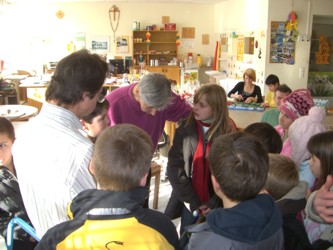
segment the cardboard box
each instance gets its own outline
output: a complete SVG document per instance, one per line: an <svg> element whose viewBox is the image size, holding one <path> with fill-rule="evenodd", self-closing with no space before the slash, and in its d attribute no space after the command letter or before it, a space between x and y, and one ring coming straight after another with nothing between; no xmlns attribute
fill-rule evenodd
<svg viewBox="0 0 333 250"><path fill-rule="evenodd" d="M167 30L176 30L176 23L169 23L165 24L165 25L164 29Z"/></svg>

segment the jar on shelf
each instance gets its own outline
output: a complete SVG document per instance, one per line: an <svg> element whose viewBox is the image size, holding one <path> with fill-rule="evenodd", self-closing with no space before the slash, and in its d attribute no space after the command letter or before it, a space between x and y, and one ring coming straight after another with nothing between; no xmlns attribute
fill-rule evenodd
<svg viewBox="0 0 333 250"><path fill-rule="evenodd" d="M200 54L197 54L197 63L200 68L202 65L202 58Z"/></svg>
<svg viewBox="0 0 333 250"><path fill-rule="evenodd" d="M134 19L133 24L133 29L134 31L137 30L137 23Z"/></svg>

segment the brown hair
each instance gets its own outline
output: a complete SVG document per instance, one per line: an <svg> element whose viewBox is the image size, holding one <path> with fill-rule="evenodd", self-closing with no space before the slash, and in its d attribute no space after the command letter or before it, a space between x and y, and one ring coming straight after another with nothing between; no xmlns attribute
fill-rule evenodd
<svg viewBox="0 0 333 250"><path fill-rule="evenodd" d="M254 135L255 136L263 143L263 145L268 152L269 153L280 153L282 149L283 145L283 143L281 137L275 128L268 123L264 122L257 122L251 124L244 129L244 131Z"/></svg>
<svg viewBox="0 0 333 250"><path fill-rule="evenodd" d="M100 103L98 101L97 103L94 111L90 114L81 118L84 121L90 124L91 124L94 118L102 114L103 111L108 110L109 106L109 102L105 99L104 101Z"/></svg>
<svg viewBox="0 0 333 250"><path fill-rule="evenodd" d="M145 131L138 127L130 124L121 124L107 128L98 136L95 146L93 158L93 163L95 178L101 189L116 191L127 191L139 186L141 180L144 176L149 171L153 152L153 148L151 138Z"/></svg>
<svg viewBox="0 0 333 250"><path fill-rule="evenodd" d="M261 143L251 134L244 132L236 132L219 136L213 141L208 157L210 169L212 174L216 179L220 186L222 191L230 200L240 202L254 198L262 189L266 182L269 161L268 154Z"/></svg>
<svg viewBox="0 0 333 250"><path fill-rule="evenodd" d="M254 69L250 68L249 68L247 69L246 69L243 75L243 79L245 82L244 78L245 80L245 76L247 76L253 80L255 83L256 79L256 73Z"/></svg>
<svg viewBox="0 0 333 250"><path fill-rule="evenodd" d="M275 92L278 91L282 93L284 93L288 94L292 93L292 91L289 86L285 84L283 84L279 85L276 89Z"/></svg>
<svg viewBox="0 0 333 250"><path fill-rule="evenodd" d="M108 66L106 62L102 61L99 55L93 54L89 51L85 49L82 49L71 54L65 57L58 62L50 83L45 94L45 98L47 101L54 100L58 106L65 105L72 105L81 101L84 92L88 92L90 97L93 98L101 89L106 77L108 70Z"/></svg>
<svg viewBox="0 0 333 250"><path fill-rule="evenodd" d="M298 184L299 180L299 176L298 174L297 167L294 161L287 157L279 154L269 154L269 168L267 181L265 185L265 190L272 196L274 200L279 200Z"/></svg>
<svg viewBox="0 0 333 250"><path fill-rule="evenodd" d="M234 131L233 130L233 123L229 117L229 114L227 106L227 98L225 90L220 86L216 84L204 84L197 90L194 96L194 104L198 103L204 95L208 104L211 108L213 113L213 120L209 129L206 134L206 140L210 141L219 135ZM192 111L186 123L186 126L191 123L191 122L195 117Z"/></svg>
<svg viewBox="0 0 333 250"><path fill-rule="evenodd" d="M0 117L0 134L6 134L11 141L14 142L15 138L15 134L14 127L11 122L7 119L3 117Z"/></svg>
<svg viewBox="0 0 333 250"><path fill-rule="evenodd" d="M307 144L307 148L310 154L316 156L320 161L320 166L321 174L318 180L318 184L315 187L319 189L325 182L328 175L332 175L333 173L333 131L328 131L320 133L319 133L312 136L309 140Z"/></svg>

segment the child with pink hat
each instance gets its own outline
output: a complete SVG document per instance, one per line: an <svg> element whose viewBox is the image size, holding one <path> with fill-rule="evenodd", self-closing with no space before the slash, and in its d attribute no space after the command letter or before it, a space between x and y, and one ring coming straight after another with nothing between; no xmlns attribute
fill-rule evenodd
<svg viewBox="0 0 333 250"><path fill-rule="evenodd" d="M299 117L307 115L310 109L310 108L314 106L314 102L312 97L310 91L306 89L297 89L287 96L282 100L279 109L280 112L279 117L279 125L275 126L275 128L281 136L283 142L283 146L281 154L290 157L291 155L291 147L290 142L288 138L288 132L289 128L294 121Z"/></svg>
<svg viewBox="0 0 333 250"><path fill-rule="evenodd" d="M319 107L312 107L309 112L309 115L300 117L294 121L291 125L289 129L289 138L291 146L291 159L297 164L299 173L300 180L306 181L308 184L308 188L311 189L315 181L315 178L311 170L309 162L311 156L307 149L307 144L311 137L316 134L326 131L324 123L326 115L326 109Z"/></svg>

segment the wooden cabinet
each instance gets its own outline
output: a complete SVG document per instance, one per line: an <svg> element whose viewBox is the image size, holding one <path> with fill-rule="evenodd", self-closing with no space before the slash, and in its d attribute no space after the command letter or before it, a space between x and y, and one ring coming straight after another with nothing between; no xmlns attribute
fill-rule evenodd
<svg viewBox="0 0 333 250"><path fill-rule="evenodd" d="M178 86L180 83L180 67L178 66L156 66L152 67L148 66L147 69L149 72L160 73L166 75L168 79L174 80L177 81Z"/></svg>

